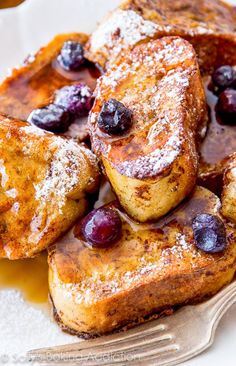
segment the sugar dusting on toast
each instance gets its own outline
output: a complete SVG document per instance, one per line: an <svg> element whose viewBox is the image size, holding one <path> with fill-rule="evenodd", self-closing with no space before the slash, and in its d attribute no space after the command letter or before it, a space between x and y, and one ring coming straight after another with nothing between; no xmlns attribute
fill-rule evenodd
<svg viewBox="0 0 236 366"><path fill-rule="evenodd" d="M104 21L92 35L89 50L89 57L93 58L98 56L98 60L109 64L111 59L113 60L119 54L126 49L135 45L144 40L159 38L165 36L171 36L176 35L189 38L191 37L215 35L226 36L234 33L235 11L222 2L218 4L214 1L204 2L199 1L198 4L190 4L179 11L179 1L170 2L168 1L155 1L149 4L149 2L142 4L142 1L136 3L131 0L125 5L123 4L111 14Z"/></svg>
<svg viewBox="0 0 236 366"><path fill-rule="evenodd" d="M105 45L109 48L113 48L112 52L114 56L119 54L122 48L123 47L114 41L117 37L121 39L124 46L132 46L136 44L140 41L148 37L153 37L159 26L150 21L145 21L142 17L132 10L126 11L118 10L112 14L92 35L90 41L91 51L96 52Z"/></svg>
<svg viewBox="0 0 236 366"><path fill-rule="evenodd" d="M191 263L192 270L198 266L197 259L202 255L183 233L176 233L176 245L161 250L161 254L159 258L155 260L154 258L151 259L149 255L145 256L144 255L139 257L136 269L131 271L124 271L121 276L121 272L115 272L107 266L105 273L106 273L106 277L104 280L104 272L94 269L90 276L84 278L77 283L61 283L61 285L67 294L67 296L75 295L75 300L77 304L89 303L99 299L128 289L133 286L134 286L143 281L144 276L148 276L152 277L154 273L161 273L162 269L164 271L171 258L176 262L181 262L186 257L192 258ZM208 259L209 263L215 259L210 257Z"/></svg>
<svg viewBox="0 0 236 366"><path fill-rule="evenodd" d="M51 162L49 165L44 178L38 183L34 185L35 191L35 197L40 203L46 205L51 199L60 211L65 204L67 199L67 195L77 187L80 186L80 176L84 167L84 162L87 156L89 162L96 164L96 159L90 150L80 145L74 139L67 139L54 135L49 132L46 132L32 125L21 127L21 129L24 133L37 136L38 138L51 137L52 139L48 146L44 156L45 160ZM29 155L34 147L35 141L31 142L28 138L24 147L24 153ZM93 180L92 176L89 180Z"/></svg>
<svg viewBox="0 0 236 366"><path fill-rule="evenodd" d="M21 130L28 134L33 134L39 136L45 136L47 134L52 134L52 133L48 131L46 132L43 130L33 125L28 125L24 127L21 127Z"/></svg>
<svg viewBox="0 0 236 366"><path fill-rule="evenodd" d="M110 254L103 252L97 257L97 261L90 266L83 267L83 260L88 261L91 255L83 257L82 251L90 253L88 248L78 249L80 246L84 246L83 242L74 243L71 247L65 243L61 242L55 252L66 254L72 260L73 266L78 266L81 271L81 278L77 281L71 282L62 281L61 285L67 294L67 296L75 296L77 304L85 303L84 302L88 304L107 296L123 291L137 285L145 279L150 278L157 273L160 277L165 276L165 271L171 267L171 263L176 266L182 263L188 264L188 271L199 270L199 260L204 267L216 262L216 257L204 253L197 249L193 239L191 226L192 218L199 212L206 211L219 216L221 206L219 198L212 193L205 190L204 188L198 187L191 198L181 207L169 214L169 220L163 219L163 222L139 224L134 221L123 211L119 211L123 222L124 227L123 232L124 236L119 243L120 250L118 251L115 247L110 249ZM146 244L143 240L142 231L150 234ZM61 255L56 260L58 266L60 263ZM163 230L162 235L158 234L158 228ZM113 258L113 261L108 261L106 257ZM131 249L135 242L135 251ZM128 258L123 255L127 252ZM152 236L155 231L156 235Z"/></svg>
<svg viewBox="0 0 236 366"><path fill-rule="evenodd" d="M35 185L36 195L36 199L40 201L45 201L45 203L50 199L54 199L58 204L59 207L62 208L64 204L66 199L66 195L78 184L80 167L81 167L82 163L83 156L81 154L81 149L74 141L70 140L66 140L59 138L50 144L49 149L55 150L50 167L48 169L44 180L42 180L39 184Z"/></svg>
<svg viewBox="0 0 236 366"><path fill-rule="evenodd" d="M131 177L141 178L155 176L165 168L173 163L181 151L183 140L191 139L190 133L183 131L183 125L184 105L191 75L195 72L195 62L188 69L182 65L186 60L194 60L195 56L192 47L186 47L186 42L179 38L172 38L172 42L163 42L163 47L155 48L155 44L151 42L141 49L141 53L135 52L123 62L112 67L109 72L100 78L98 82L97 93L97 98L104 99L104 89L108 94L115 95L119 99L119 88L128 80L135 80L141 86L136 88L132 93L128 90L122 94L122 102L133 111L135 119L135 125L130 133L133 137L126 145L126 152L131 146L133 142L138 140L137 136L144 131L149 129L146 139L147 146L140 146L140 150L136 152L135 158L128 155L121 161L111 162L121 174ZM102 150L105 156L111 158L110 152L113 145L113 141L106 142L104 138L104 143ZM142 83L148 83L149 73L151 78L155 72L157 76L156 84L151 87L142 88ZM99 114L95 112L91 114L90 121L91 125L96 125L96 120ZM159 147L155 146L158 139L165 142ZM139 81L136 79L139 74ZM142 75L142 71L147 75ZM165 105L169 107L164 108Z"/></svg>
<svg viewBox="0 0 236 366"><path fill-rule="evenodd" d="M166 21L164 16L159 22L156 21L146 20L136 12L132 10L125 10L117 9L93 32L90 41L90 46L89 53L94 54L107 51L104 50L112 50L112 60L123 51L128 48L137 45L140 41L157 38L167 35L179 35L186 36L205 35L214 34L215 30L207 22L196 22L193 27L185 29L184 25L181 25L171 24L171 22ZM224 30L224 24L215 31L220 31L222 26ZM227 32L227 25L225 29Z"/></svg>

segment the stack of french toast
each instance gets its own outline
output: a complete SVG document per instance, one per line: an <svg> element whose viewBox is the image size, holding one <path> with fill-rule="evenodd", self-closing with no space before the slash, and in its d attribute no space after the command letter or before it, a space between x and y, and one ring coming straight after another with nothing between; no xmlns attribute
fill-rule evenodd
<svg viewBox="0 0 236 366"><path fill-rule="evenodd" d="M21 67L16 68L0 86L0 174L1 178L0 205L0 258L16 259L31 258L47 248L48 252L50 297L56 319L63 329L82 337L93 337L129 327L162 315L167 315L183 304L199 302L212 295L233 280L236 266L236 9L220 0L125 0L119 7L106 17L91 36L76 33L60 35L33 56L29 56Z"/></svg>

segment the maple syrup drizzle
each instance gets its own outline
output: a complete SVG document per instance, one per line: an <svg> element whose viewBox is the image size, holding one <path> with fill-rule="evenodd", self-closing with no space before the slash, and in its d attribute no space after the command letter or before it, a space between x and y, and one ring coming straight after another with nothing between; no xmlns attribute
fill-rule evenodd
<svg viewBox="0 0 236 366"><path fill-rule="evenodd" d="M69 81L75 81L82 82L89 86L91 89L95 89L96 83L96 81L101 74L99 70L95 65L88 61L86 61L85 65L81 66L79 70L80 71L67 71L62 68L57 61L58 60L54 60L50 66L50 72L55 72L56 70L58 78L61 77Z"/></svg>
<svg viewBox="0 0 236 366"><path fill-rule="evenodd" d="M220 197L223 189L223 176L224 166L228 156L236 151L236 126L234 125L225 124L216 113L215 109L218 97L212 91L213 87L210 76L203 78L207 102L209 109L210 122L207 131L206 136L202 142L200 148L200 154L201 158L200 169L201 174L198 179L197 183L213 192Z"/></svg>
<svg viewBox="0 0 236 366"><path fill-rule="evenodd" d="M23 260L11 261L7 259L0 259L0 289L11 288L19 290L22 292L24 299L32 303L38 304L42 304L47 303L48 299L48 273L47 256L46 251L33 259L27 259Z"/></svg>
<svg viewBox="0 0 236 366"><path fill-rule="evenodd" d="M217 116L215 110L216 103L218 98L209 88L210 79L209 77L204 81L205 86L205 90L208 104L210 109L210 121L207 132L206 136L201 145L201 156L204 162L204 163L212 165L213 164L217 164L225 158L236 151L236 125L231 125L223 124Z"/></svg>

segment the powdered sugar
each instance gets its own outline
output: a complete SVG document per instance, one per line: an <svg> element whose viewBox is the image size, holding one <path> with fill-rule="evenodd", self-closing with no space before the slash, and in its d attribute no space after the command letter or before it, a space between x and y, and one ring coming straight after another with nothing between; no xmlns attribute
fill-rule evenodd
<svg viewBox="0 0 236 366"><path fill-rule="evenodd" d="M19 292L14 290L5 290L1 289L0 294L1 310L0 315L1 354L9 357L7 365L19 364L26 365L26 358L20 359L20 355L24 355L32 349L49 346L54 346L66 343L78 342L79 340L62 332L55 322L50 317L47 313L38 308L34 308L25 302ZM18 363L16 360L13 356L17 357Z"/></svg>
<svg viewBox="0 0 236 366"><path fill-rule="evenodd" d="M4 188L5 188L7 182L9 178L7 174L6 169L4 162L4 160L2 159L0 159L0 167L1 183L1 187Z"/></svg>
<svg viewBox="0 0 236 366"><path fill-rule="evenodd" d="M83 165L83 155L81 152L81 148L75 141L71 140L66 140L59 137L50 144L49 149L55 150L55 153L53 155L51 164L48 169L44 180L37 184L35 186L36 195L35 198L40 201L45 201L45 203L53 200L60 210L64 206L67 194L71 191L78 185L80 172Z"/></svg>
<svg viewBox="0 0 236 366"><path fill-rule="evenodd" d="M104 66L108 67L118 54L123 55L128 48L131 48L143 40L156 39L165 36L179 36L188 39L202 37L212 35L216 37L224 37L228 38L229 34L233 37L235 20L233 14L221 4L218 9L216 4L210 4L210 5L200 2L194 5L188 6L184 10L176 9L174 4L168 2L158 1L151 4L145 3L136 3L131 1L126 3L116 10L108 17L104 21L92 35L89 53L92 61L94 58ZM198 52L200 62L202 57L201 53L207 53L207 42L199 40L202 46ZM143 17L138 14L143 14Z"/></svg>
<svg viewBox="0 0 236 366"><path fill-rule="evenodd" d="M113 143L116 147L116 139L104 140L105 148L101 150L108 158L113 166L123 175L140 179L147 177L155 176L165 168L171 165L181 152L183 141L194 137L191 132L184 131L183 118L183 104L186 100L186 92L189 86L191 74L196 66L195 55L193 49L186 42L179 38L163 38L163 42L159 41L149 43L128 55L121 64L112 66L108 72L99 79L97 90L97 99L104 98L104 92L115 97L132 110L135 122L130 133L133 137L126 143L121 153L122 160L111 159ZM97 112L90 115L90 124L96 125ZM138 137L143 135L147 130L146 145ZM121 86L127 82L131 85L130 89L122 90ZM135 150L135 159L133 152L133 146L140 146L139 150ZM188 141L188 145L194 145L193 141ZM189 67L186 66L187 59Z"/></svg>
<svg viewBox="0 0 236 366"><path fill-rule="evenodd" d="M172 255L178 260L182 260L186 254L186 253L190 253L193 258L195 258L198 254L197 249L196 251L194 247L190 240L185 237L185 235L180 232L176 234L176 244L168 248L163 250L162 254L165 258L165 256L170 257L168 256Z"/></svg>
<svg viewBox="0 0 236 366"><path fill-rule="evenodd" d="M231 171L232 176L235 178L236 178L236 168L233 168Z"/></svg>
<svg viewBox="0 0 236 366"><path fill-rule="evenodd" d="M5 193L8 197L15 198L17 197L17 190L14 188L7 190Z"/></svg>
<svg viewBox="0 0 236 366"><path fill-rule="evenodd" d="M27 134L33 134L39 136L45 136L47 134L52 134L52 133L47 131L46 133L44 130L43 130L39 128L32 124L31 126L30 124L28 125L20 128L20 129Z"/></svg>
<svg viewBox="0 0 236 366"><path fill-rule="evenodd" d="M113 56L117 55L123 47L133 46L140 41L148 37L153 37L155 33L158 29L158 25L157 25L150 21L146 21L140 16L136 12L129 10L130 11L116 10L107 20L107 21L100 25L96 31L92 34L90 42L90 51L95 53L100 51L104 47L108 48L112 48ZM118 37L119 43L117 40Z"/></svg>
<svg viewBox="0 0 236 366"><path fill-rule="evenodd" d="M80 93L81 97L91 97L91 90L87 85L83 85L80 90ZM84 99L83 98L81 102L84 103Z"/></svg>
<svg viewBox="0 0 236 366"><path fill-rule="evenodd" d="M157 149L148 155L146 156L142 156L135 160L129 161L125 161L116 166L120 173L125 175L129 177L136 177L137 179L141 179L146 176L154 176L160 172L166 167L173 163L179 154L181 150L181 140L178 133L173 134L169 139L166 144L163 148Z"/></svg>

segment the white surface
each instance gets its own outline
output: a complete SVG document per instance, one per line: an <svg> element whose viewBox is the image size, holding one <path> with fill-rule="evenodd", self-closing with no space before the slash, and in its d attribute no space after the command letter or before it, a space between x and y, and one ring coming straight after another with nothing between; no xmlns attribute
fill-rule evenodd
<svg viewBox="0 0 236 366"><path fill-rule="evenodd" d="M8 69L20 63L30 52L34 52L42 45L46 43L57 33L76 31L91 32L95 27L97 22L112 8L118 4L120 0L27 0L24 4L15 9L5 10L0 11L0 79L6 75ZM19 293L15 291L2 291L0 293L0 364L13 365L23 365L25 360L18 358L29 349L66 343L77 342L76 338L62 333L55 323L51 320L50 316L24 302ZM218 329L214 346L204 354L184 364L188 366L220 366L224 365L231 366L236 365L235 356L236 328L236 306L234 306L223 319ZM3 354L8 355L9 359L2 357ZM236 0L230 2L236 4Z"/></svg>

